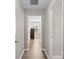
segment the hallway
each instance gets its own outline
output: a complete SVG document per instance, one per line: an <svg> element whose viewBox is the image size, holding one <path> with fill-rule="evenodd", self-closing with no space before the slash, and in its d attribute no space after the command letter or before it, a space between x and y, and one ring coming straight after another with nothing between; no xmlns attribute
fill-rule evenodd
<svg viewBox="0 0 79 59"><path fill-rule="evenodd" d="M63 30L64 32L63 25L63 0L16 0L16 38L15 42L16 50L15 48L16 52L15 50L16 54L16 59L63 59L64 52L63 41L64 37L63 34L64 36ZM32 29L33 31L30 30ZM35 38L33 37L35 36ZM31 39L29 38L33 38ZM34 34L35 32L35 35ZM34 41L33 39L34 38Z"/></svg>
<svg viewBox="0 0 79 59"><path fill-rule="evenodd" d="M26 50L22 58L23 59L47 59L45 55L44 51L42 51L41 44L41 40L38 38L36 37L39 36L39 33L37 36L37 33L35 33L35 39L34 40L30 40L29 43L29 51L27 52Z"/></svg>

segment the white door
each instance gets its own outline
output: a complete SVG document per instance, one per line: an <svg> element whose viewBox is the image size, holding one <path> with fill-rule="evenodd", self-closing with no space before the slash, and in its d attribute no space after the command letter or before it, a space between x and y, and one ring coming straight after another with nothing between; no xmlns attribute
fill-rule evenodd
<svg viewBox="0 0 79 59"><path fill-rule="evenodd" d="M49 9L49 59L63 59L63 39L64 41L63 36L63 32L64 34L63 29L63 24L64 26L63 21L63 14L62 1L59 1L57 0L52 7L52 8Z"/></svg>
<svg viewBox="0 0 79 59"><path fill-rule="evenodd" d="M54 5L52 6L54 6L53 9L53 55L54 57L52 58L56 58L63 59L63 39L64 41L63 35L64 31L63 33L63 24L64 26L63 21L63 14L62 1L56 1Z"/></svg>

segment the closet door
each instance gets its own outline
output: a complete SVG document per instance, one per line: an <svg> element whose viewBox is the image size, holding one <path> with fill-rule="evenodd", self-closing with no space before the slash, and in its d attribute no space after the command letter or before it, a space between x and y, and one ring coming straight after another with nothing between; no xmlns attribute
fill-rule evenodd
<svg viewBox="0 0 79 59"><path fill-rule="evenodd" d="M64 26L63 21L63 14L62 1L59 1L57 0L54 5L53 10L53 54L54 58L59 58L64 59L62 58L63 56L63 39L64 41L63 35L64 31L63 33L63 24Z"/></svg>

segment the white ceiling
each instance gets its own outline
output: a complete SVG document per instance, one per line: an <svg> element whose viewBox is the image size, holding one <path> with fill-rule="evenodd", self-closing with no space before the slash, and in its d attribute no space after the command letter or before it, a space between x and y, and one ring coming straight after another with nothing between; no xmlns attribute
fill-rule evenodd
<svg viewBox="0 0 79 59"><path fill-rule="evenodd" d="M30 0L21 0L21 2L24 8L29 9L44 9L47 5L49 1L50 0L38 0L38 5L30 5Z"/></svg>

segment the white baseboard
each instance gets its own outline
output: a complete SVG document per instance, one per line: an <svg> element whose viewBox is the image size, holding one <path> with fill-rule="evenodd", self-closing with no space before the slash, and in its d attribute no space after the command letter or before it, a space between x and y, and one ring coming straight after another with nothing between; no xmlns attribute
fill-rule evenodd
<svg viewBox="0 0 79 59"><path fill-rule="evenodd" d="M22 59L22 57L25 51L28 51L28 49L24 49L19 58L20 59Z"/></svg>
<svg viewBox="0 0 79 59"><path fill-rule="evenodd" d="M44 51L46 55L47 59L49 59L47 52L45 49L42 49L42 51Z"/></svg>
<svg viewBox="0 0 79 59"><path fill-rule="evenodd" d="M20 59L22 59L22 57L25 51L30 51L28 49L24 49L19 58ZM42 51L44 51L47 57L47 59L48 59L48 55L45 49L42 49Z"/></svg>
<svg viewBox="0 0 79 59"><path fill-rule="evenodd" d="M52 56L52 59L63 59L62 56Z"/></svg>
<svg viewBox="0 0 79 59"><path fill-rule="evenodd" d="M24 53L24 49L19 58L20 59L21 59Z"/></svg>
<svg viewBox="0 0 79 59"><path fill-rule="evenodd" d="M50 59L63 59L62 56L52 56L52 58ZM30 51L28 49L24 49L19 59L21 59L25 51ZM41 50L44 51L46 55L47 59L49 59L49 57L46 50L44 49Z"/></svg>
<svg viewBox="0 0 79 59"><path fill-rule="evenodd" d="M53 56L50 58L49 57L46 50L44 49L41 50L44 51L47 57L47 59L62 59L64 58L61 56Z"/></svg>

